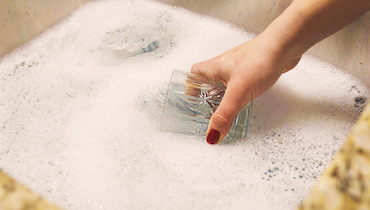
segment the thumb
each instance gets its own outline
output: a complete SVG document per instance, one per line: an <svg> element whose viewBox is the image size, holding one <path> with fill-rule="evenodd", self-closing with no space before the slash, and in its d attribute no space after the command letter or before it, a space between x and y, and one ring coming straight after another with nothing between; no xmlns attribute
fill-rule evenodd
<svg viewBox="0 0 370 210"><path fill-rule="evenodd" d="M211 118L208 126L207 135L207 142L210 144L216 144L220 142L227 134L231 127L235 117L238 113L244 106L246 103L248 96L242 93L246 92L242 90L241 87L236 86L231 83L227 88L225 92L224 96L219 106L214 113Z"/></svg>

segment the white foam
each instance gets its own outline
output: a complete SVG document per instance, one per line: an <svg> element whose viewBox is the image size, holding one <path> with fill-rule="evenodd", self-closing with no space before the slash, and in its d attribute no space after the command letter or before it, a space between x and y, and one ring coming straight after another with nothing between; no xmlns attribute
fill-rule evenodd
<svg viewBox="0 0 370 210"><path fill-rule="evenodd" d="M99 1L85 5L64 21L2 60L0 75L0 164L3 170L33 189L67 209L228 209L292 209L299 204L341 145L364 105L355 103L355 98L360 96L370 98L369 89L353 76L311 57L304 57L297 68L283 75L271 89L254 101L251 135L244 139L215 146L208 145L204 139L176 134L159 132L159 124L166 85L173 69L189 70L193 63L211 58L254 37L225 23L181 9L149 1L135 1ZM101 48L114 31L127 27L147 37L161 27L168 32L170 39L164 34L158 35L163 41L161 47L156 51L125 60L114 58L108 48ZM140 47L134 38L130 37L132 46ZM170 21L162 21L163 17L170 17ZM115 39L122 39L122 35L115 35Z"/></svg>

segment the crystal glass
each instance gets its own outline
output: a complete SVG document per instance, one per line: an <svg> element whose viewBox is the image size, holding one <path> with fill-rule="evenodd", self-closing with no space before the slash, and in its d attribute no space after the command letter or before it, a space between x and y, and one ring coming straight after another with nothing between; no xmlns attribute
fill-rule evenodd
<svg viewBox="0 0 370 210"><path fill-rule="evenodd" d="M209 121L212 115L216 110L220 103L224 95L226 88L221 82L202 76L183 71L175 70L172 74L165 101L161 126L161 130L199 136L205 136L208 126ZM246 137L249 131L250 125L250 120L252 105L252 101L241 110L235 118L232 127L226 137L228 138L237 139Z"/></svg>

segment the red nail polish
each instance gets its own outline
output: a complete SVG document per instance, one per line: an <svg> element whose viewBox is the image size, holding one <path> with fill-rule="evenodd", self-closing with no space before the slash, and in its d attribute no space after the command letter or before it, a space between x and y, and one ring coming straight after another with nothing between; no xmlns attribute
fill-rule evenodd
<svg viewBox="0 0 370 210"><path fill-rule="evenodd" d="M220 133L216 130L215 129L211 129L208 134L207 137L207 142L210 144L216 144L218 141L220 137Z"/></svg>

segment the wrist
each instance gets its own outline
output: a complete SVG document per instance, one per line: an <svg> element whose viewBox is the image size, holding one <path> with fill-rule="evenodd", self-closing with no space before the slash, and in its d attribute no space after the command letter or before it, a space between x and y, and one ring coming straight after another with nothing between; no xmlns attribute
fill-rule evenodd
<svg viewBox="0 0 370 210"><path fill-rule="evenodd" d="M263 42L268 44L271 50L280 56L279 57L283 56L289 59L299 58L304 53L311 47L316 43L318 38L313 34L304 34L305 20L300 12L293 3L288 8L267 27L259 36L264 40Z"/></svg>
<svg viewBox="0 0 370 210"><path fill-rule="evenodd" d="M261 35L280 53L283 53L291 57L299 57L314 45L334 33L346 26L365 13L370 10L370 0L294 0L284 12L271 23Z"/></svg>

